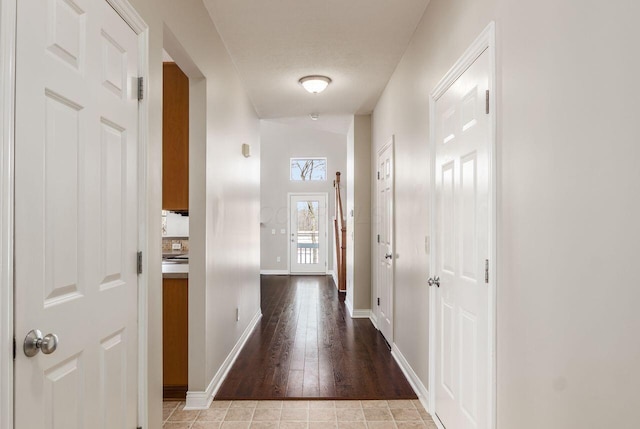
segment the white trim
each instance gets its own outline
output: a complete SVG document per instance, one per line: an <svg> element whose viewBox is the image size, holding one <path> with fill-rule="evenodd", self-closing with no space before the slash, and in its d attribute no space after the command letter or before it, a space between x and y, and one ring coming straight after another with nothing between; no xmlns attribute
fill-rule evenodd
<svg viewBox="0 0 640 429"><path fill-rule="evenodd" d="M328 269L329 229L329 201L328 192L287 192L287 214L288 212L287 221L287 270L289 275L328 275ZM325 270L317 272L306 272L302 273L296 272L295 273L291 272L291 244L288 239L291 235L291 196L316 196L321 195L325 197L325 209L326 213L325 216L326 220L325 231L326 234L325 239Z"/></svg>
<svg viewBox="0 0 640 429"><path fill-rule="evenodd" d="M350 299L351 298L347 296L345 300L345 306L347 310L350 317L353 318L353 305Z"/></svg>
<svg viewBox="0 0 640 429"><path fill-rule="evenodd" d="M490 77L489 82L490 100L489 119L490 123L489 166L490 173L489 182L490 201L489 210L489 252L491 260L489 276L491 280L487 286L489 291L489 330L488 335L490 360L489 365L489 413L488 429L495 429L497 416L496 399L497 392L496 369L496 268L497 264L496 237L497 224L496 215L497 201L496 172L496 132L497 126L496 103L496 46L495 23L491 22L487 26L433 90L430 95L430 122L431 180L435 184L435 144L435 103L460 76L464 73L483 52L487 51L490 57ZM436 308L434 288L430 288L429 319L429 388L430 392L429 403L433 408L427 410L435 415L435 364L436 360L435 327L435 312ZM430 261L431 275L434 275L435 259L435 252L431 252ZM431 192L431 211L436 207L436 192ZM431 214L430 230L435 232L435 215ZM432 248L436 247L432 238ZM434 416L434 422L438 419Z"/></svg>
<svg viewBox="0 0 640 429"><path fill-rule="evenodd" d="M14 225L13 221L14 201L13 197L14 181L14 149L15 85L16 0L0 0L0 7L0 196L0 359L0 429L13 429L13 340L14 332L13 319L13 235Z"/></svg>
<svg viewBox="0 0 640 429"><path fill-rule="evenodd" d="M339 290L338 279L337 274L335 270L328 270L327 273L328 276L329 274L332 278L337 289ZM328 236L331 235L328 231ZM328 248L331 244L328 243ZM331 243L334 244L336 243Z"/></svg>
<svg viewBox="0 0 640 429"><path fill-rule="evenodd" d="M399 349L397 345L394 342L391 353L413 389L425 410L429 410L429 392Z"/></svg>
<svg viewBox="0 0 640 429"><path fill-rule="evenodd" d="M258 310L238 341L210 382L205 391L188 391L184 410L195 410L208 409L213 399L244 346L260 320L262 316L261 309Z"/></svg>
<svg viewBox="0 0 640 429"><path fill-rule="evenodd" d="M376 330L379 330L377 322L377 317L376 313L372 310L370 312L369 318Z"/></svg>
<svg viewBox="0 0 640 429"><path fill-rule="evenodd" d="M260 270L260 274L263 275L289 275L289 271L287 270Z"/></svg>
<svg viewBox="0 0 640 429"><path fill-rule="evenodd" d="M371 317L371 310L367 309L356 309L352 311L352 313L351 317L355 319L362 318L366 319Z"/></svg>

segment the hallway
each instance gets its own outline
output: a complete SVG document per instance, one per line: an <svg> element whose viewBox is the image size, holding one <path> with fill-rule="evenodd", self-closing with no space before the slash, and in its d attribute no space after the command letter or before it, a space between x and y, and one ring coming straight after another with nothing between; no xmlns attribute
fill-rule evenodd
<svg viewBox="0 0 640 429"><path fill-rule="evenodd" d="M384 340L368 319L352 319L346 315L344 296L338 293L330 276L261 276L261 306L263 314L261 322L249 339L216 396L216 400L257 400L293 398L382 400L407 399L416 399L416 395L393 358Z"/></svg>

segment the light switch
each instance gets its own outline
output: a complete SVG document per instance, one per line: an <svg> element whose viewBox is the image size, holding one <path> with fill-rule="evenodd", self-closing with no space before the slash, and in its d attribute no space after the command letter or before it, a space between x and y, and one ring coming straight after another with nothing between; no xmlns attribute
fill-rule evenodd
<svg viewBox="0 0 640 429"><path fill-rule="evenodd" d="M272 235L275 235L276 233L276 229L272 229L271 231Z"/></svg>

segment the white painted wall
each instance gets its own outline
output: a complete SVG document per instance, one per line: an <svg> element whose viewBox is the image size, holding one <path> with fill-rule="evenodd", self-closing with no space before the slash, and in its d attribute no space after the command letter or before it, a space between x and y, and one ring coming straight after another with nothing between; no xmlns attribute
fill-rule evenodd
<svg viewBox="0 0 640 429"><path fill-rule="evenodd" d="M207 81L202 87L206 95L206 165L202 181L206 180L204 205L207 213L205 231L191 231L206 236L206 272L203 286L205 299L199 316L204 324L204 334L197 337L202 346L197 352L196 361L190 363L190 390L203 391L236 343L252 317L259 309L259 183L260 159L259 122L220 37L200 0L186 0L180 1L130 0L150 27L149 121L150 129L148 166L149 182L148 221L149 231L161 231L162 139L162 57L164 24L170 29ZM149 362L150 428L161 428L162 366L162 318L161 237L160 233L149 236ZM241 143L251 143L254 156L248 159L241 155ZM240 308L240 322L235 322L235 308Z"/></svg>
<svg viewBox="0 0 640 429"><path fill-rule="evenodd" d="M620 0L611 2L495 0L432 0L403 58L378 103L373 116L373 141L377 149L396 134L396 230L397 234L395 343L426 386L428 381L428 258L424 250L424 236L429 234L429 92L490 21L497 21L498 206L498 373L498 429L637 427L640 416L640 340L639 284L635 269L640 251L640 201L636 189L640 181L640 129L636 124L640 109L640 56L638 52L640 3Z"/></svg>
<svg viewBox="0 0 640 429"><path fill-rule="evenodd" d="M345 209L345 215L347 219L347 261L346 266L347 288L346 300L351 308L355 310L371 310L371 259L373 242L371 240L371 169L371 115L356 115L348 136L347 149L347 199Z"/></svg>
<svg viewBox="0 0 640 429"><path fill-rule="evenodd" d="M329 223L327 227L329 251L327 261L329 270L333 270L334 253L333 225L332 220L335 213L333 180L337 171L342 172L343 196L343 205L346 200L346 135L300 126L288 125L268 120L262 120L260 129L262 150L261 173L261 271L286 271L289 240L288 234L281 234L281 228L288 232L288 192L327 192L329 207L328 215ZM307 182L291 181L289 165L291 157L327 157L327 180ZM276 229L276 234L272 236L272 229ZM276 256L280 256L281 262L277 262Z"/></svg>

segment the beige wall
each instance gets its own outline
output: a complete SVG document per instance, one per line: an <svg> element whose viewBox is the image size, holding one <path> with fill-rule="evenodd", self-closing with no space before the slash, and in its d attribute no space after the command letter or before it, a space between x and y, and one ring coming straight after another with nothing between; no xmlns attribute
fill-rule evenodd
<svg viewBox="0 0 640 429"><path fill-rule="evenodd" d="M346 300L348 305L355 310L371 310L371 256L372 252L371 231L371 173L370 169L371 161L371 115L356 115L348 134L347 151L347 199L345 209L345 215L347 219L347 261L346 266L347 289Z"/></svg>
<svg viewBox="0 0 640 429"><path fill-rule="evenodd" d="M169 28L207 81L201 88L206 91L206 140L202 149L208 163L200 167L206 184L202 196L207 213L204 231L191 231L191 236L201 234L206 237L204 245L206 273L194 288L200 289L206 303L196 310L205 327L197 339L202 346L193 352L197 356L190 368L190 390L204 390L259 308L259 179L260 161L259 122L220 38L200 0L169 1L131 0L150 28L149 120L150 126L148 165L149 231L160 231L161 219L162 127L162 56L164 24ZM151 233L149 239L149 367L148 371L150 409L149 428L161 428L162 366L162 350L161 235ZM252 144L253 157L246 159L241 154L241 143ZM235 322L235 307L240 308L240 322Z"/></svg>
<svg viewBox="0 0 640 429"><path fill-rule="evenodd" d="M612 2L495 0L432 0L412 41L376 107L373 117L373 144L379 149L394 133L396 137L396 228L397 234L395 342L426 386L428 381L428 258L424 250L424 236L429 234L429 92L492 19L497 24L498 210L498 335L498 428L636 428L640 417L640 340L639 284L635 271L640 250L640 201L636 189L640 181L640 130L637 126L640 66L637 43L640 38L640 2L616 0Z"/></svg>
<svg viewBox="0 0 640 429"><path fill-rule="evenodd" d="M261 173L261 270L285 272L288 268L287 261L289 238L288 234L281 234L281 228L288 232L288 192L323 192L327 194L329 207L327 231L328 237L328 270L333 270L334 254L333 227L332 221L335 209L333 181L337 171L341 171L343 182L346 177L346 135L278 123L270 120L262 120L260 129L262 150ZM291 157L327 157L327 181L299 182L290 180L289 162ZM276 229L276 234L272 236L272 229ZM277 256L282 260L277 263Z"/></svg>

